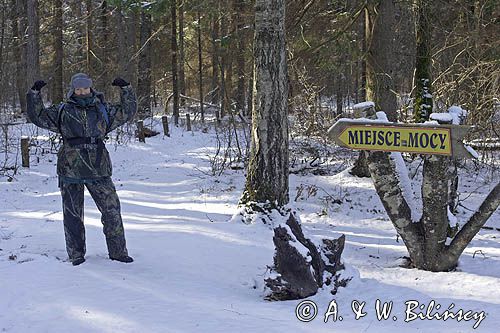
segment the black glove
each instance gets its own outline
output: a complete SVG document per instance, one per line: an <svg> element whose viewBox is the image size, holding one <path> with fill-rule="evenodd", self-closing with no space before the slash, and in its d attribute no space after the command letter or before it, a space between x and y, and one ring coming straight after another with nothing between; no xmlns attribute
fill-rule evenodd
<svg viewBox="0 0 500 333"><path fill-rule="evenodd" d="M39 80L35 82L31 88L31 89L35 91L39 91L47 84L46 82L42 80Z"/></svg>
<svg viewBox="0 0 500 333"><path fill-rule="evenodd" d="M129 83L123 79L119 77L118 77L114 79L112 83L113 86L117 86L122 88L123 87L130 85L130 83Z"/></svg>

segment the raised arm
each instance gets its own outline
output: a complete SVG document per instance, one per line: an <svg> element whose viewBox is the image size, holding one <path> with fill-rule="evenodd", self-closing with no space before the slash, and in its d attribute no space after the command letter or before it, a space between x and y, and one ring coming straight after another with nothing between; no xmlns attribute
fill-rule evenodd
<svg viewBox="0 0 500 333"><path fill-rule="evenodd" d="M121 100L120 104L116 104L114 105L108 104L109 124L108 129L108 133L120 126L133 119L134 116L137 111L137 103L135 94L132 88L129 83L124 80L120 78L116 78L111 85L120 87L121 91Z"/></svg>
<svg viewBox="0 0 500 333"><path fill-rule="evenodd" d="M27 115L30 121L37 126L43 128L47 129L54 132L59 133L58 123L59 107L58 105L53 105L45 109L40 92L40 90L47 84L43 81L36 81L32 87L27 94Z"/></svg>

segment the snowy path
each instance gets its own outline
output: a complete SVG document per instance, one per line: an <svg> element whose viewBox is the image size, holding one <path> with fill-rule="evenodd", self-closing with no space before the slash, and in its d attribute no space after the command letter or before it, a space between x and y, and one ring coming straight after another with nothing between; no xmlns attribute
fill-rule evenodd
<svg viewBox="0 0 500 333"><path fill-rule="evenodd" d="M310 323L303 323L294 318L297 301L269 303L262 300L262 276L272 260L273 249L271 233L261 226L248 226L229 222L239 198L244 180L242 173L230 173L216 180L208 175L207 146L213 141L209 135L197 132L190 134L175 129L171 138L156 137L144 145L133 143L116 151L110 146L114 167L114 178L121 201L129 251L136 261L132 265L108 261L99 213L86 192L85 217L87 236L87 261L76 268L66 261L62 224L61 202L56 180L54 163L45 159L28 170L23 170L14 182L0 182L0 332L181 332L395 332L400 331L471 332L474 322L416 320L404 323L404 301L414 299L426 304L433 299L445 308L451 303L465 310L486 311L486 318L475 332L494 332L500 323L500 234L494 231L481 233L463 257L459 273L431 273L398 268L398 257L405 255L404 246L396 242L394 229L380 211L381 207L368 180L352 180L346 173L328 177L291 177L291 192L301 183L314 184L334 193L340 188L351 192L349 201L321 217L316 214L322 210L322 201L313 198L296 203L306 224L308 234L317 238L346 234L347 242L344 259L355 276L347 288L334 297L325 292L311 298L318 304L319 316ZM394 302L393 314L399 319L378 322L373 310L376 298ZM343 321L324 323L322 317L332 299L337 301ZM355 320L350 307L353 300L366 301L367 317ZM480 249L485 256L478 254L472 259L473 252ZM492 217L498 221L499 211Z"/></svg>

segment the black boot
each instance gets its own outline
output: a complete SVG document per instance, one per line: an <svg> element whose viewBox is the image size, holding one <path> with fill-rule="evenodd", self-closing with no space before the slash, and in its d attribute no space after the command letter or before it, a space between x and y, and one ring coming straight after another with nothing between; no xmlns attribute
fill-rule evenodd
<svg viewBox="0 0 500 333"><path fill-rule="evenodd" d="M127 255L122 255L124 256L115 257L111 257L110 255L110 259L113 260L122 262L126 263L130 263L134 261L133 258Z"/></svg>
<svg viewBox="0 0 500 333"><path fill-rule="evenodd" d="M85 258L83 257L79 257L72 260L72 265L75 266L82 264L84 261L85 263Z"/></svg>

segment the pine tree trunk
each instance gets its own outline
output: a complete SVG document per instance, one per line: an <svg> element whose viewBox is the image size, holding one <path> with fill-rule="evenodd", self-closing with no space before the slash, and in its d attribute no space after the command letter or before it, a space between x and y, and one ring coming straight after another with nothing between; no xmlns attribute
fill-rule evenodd
<svg viewBox="0 0 500 333"><path fill-rule="evenodd" d="M366 59L364 56L358 61L359 65L359 70L360 88L357 103L359 103L367 100L366 97ZM367 15L365 11L365 15L360 15L361 18L360 23L360 31L359 33L361 37L361 54L365 56L367 47L366 44L366 39L367 35L366 30L366 25Z"/></svg>
<svg viewBox="0 0 500 333"><path fill-rule="evenodd" d="M365 13L365 40L363 45L367 45L367 54L365 63L366 77L366 100L375 102L376 111L384 111L390 121L397 121L397 102L395 93L393 80L395 59L393 58L394 48L393 50L395 29L395 8L392 0L381 0L375 3L368 3ZM351 174L361 177L369 177L369 172L363 152L361 152L351 172Z"/></svg>
<svg viewBox="0 0 500 333"><path fill-rule="evenodd" d="M201 14L200 10L198 10L197 15L198 20L197 31L198 53L198 66L199 84L199 88L198 86L199 92L200 108L201 122L203 123L205 122L204 113L204 106L203 102L204 98L203 87L203 77L202 46L202 42L201 19Z"/></svg>
<svg viewBox="0 0 500 333"><path fill-rule="evenodd" d="M76 25L75 29L76 39L78 47L74 55L78 63L83 63L85 60L85 37L84 26L80 19L74 23ZM79 18L83 17L82 8L82 0L72 0L70 3L71 12L74 13L74 16Z"/></svg>
<svg viewBox="0 0 500 333"><path fill-rule="evenodd" d="M152 28L151 15L142 10L141 16L140 43L142 50L139 56L139 65L138 63L139 70L137 90L138 104L138 115L139 119L144 119L147 117L151 116L151 68L152 62L151 45L148 40L152 32Z"/></svg>
<svg viewBox="0 0 500 333"><path fill-rule="evenodd" d="M118 63L118 74L122 77L129 82L133 82L132 81L128 59L131 56L123 56L128 54L129 47L128 42L129 42L127 27L125 23L125 17L124 17L122 4L120 3L114 12L114 17L117 34L116 33L117 42L116 55L116 59Z"/></svg>
<svg viewBox="0 0 500 333"><path fill-rule="evenodd" d="M131 78L132 86L137 86L138 80L138 63L137 58L132 59L133 56L135 56L138 50L137 36L137 32L140 27L140 13L134 9L131 13L129 18L125 20L127 28L127 45L129 49L127 56L128 60L127 61L127 72Z"/></svg>
<svg viewBox="0 0 500 333"><path fill-rule="evenodd" d="M287 62L285 44L285 4L284 0L257 0L255 8L255 35L254 39L255 79L254 103L252 131L252 143L246 181L245 191L242 199L242 203L270 201L271 206L282 206L289 202L289 186L288 182L289 172L288 139L288 89Z"/></svg>
<svg viewBox="0 0 500 333"><path fill-rule="evenodd" d="M377 4L371 3L367 4L366 36L367 48L366 73L367 80L366 85L367 100L375 102L376 110L385 112L389 121L397 121L397 103L393 80L395 59L394 60L395 20L395 8L393 0L380 0Z"/></svg>
<svg viewBox="0 0 500 333"><path fill-rule="evenodd" d="M173 96L173 108L174 124L178 127L179 119L179 93L178 70L178 63L177 56L178 58L177 37L177 18L176 16L177 8L176 0L173 0L171 4L171 48L172 74Z"/></svg>
<svg viewBox="0 0 500 333"><path fill-rule="evenodd" d="M217 40L219 37L219 23L218 16L214 15L211 26L212 26L211 36L212 42L211 65L212 69L211 86L211 104L219 104L220 100L219 77L219 48Z"/></svg>
<svg viewBox="0 0 500 333"><path fill-rule="evenodd" d="M86 21L86 71L88 75L95 78L96 69L95 64L95 57L94 52L95 54L93 35L93 18L94 14L93 9L92 0L86 0L86 16L87 14Z"/></svg>
<svg viewBox="0 0 500 333"><path fill-rule="evenodd" d="M14 42L13 48L14 58L16 62L16 85L20 106L20 112L23 113L26 111L26 93L27 89L26 78L26 52L24 35L25 29L25 20L26 14L25 1L19 0L12 0L11 5L12 15L11 19Z"/></svg>
<svg viewBox="0 0 500 333"><path fill-rule="evenodd" d="M27 0L27 10L28 26L27 33L28 37L27 46L27 85L29 85L36 80L40 78L39 44L39 27L38 4L38 0Z"/></svg>
<svg viewBox="0 0 500 333"><path fill-rule="evenodd" d="M52 90L51 98L53 103L57 103L62 101L64 96L63 87L63 19L62 0L54 0L54 17L53 40L53 44L54 54L52 66L54 75L53 77L53 81L51 86Z"/></svg>
<svg viewBox="0 0 500 333"><path fill-rule="evenodd" d="M185 58L184 35L184 1L182 1L179 6L179 10L178 14L179 18L179 38L178 36L179 44L179 94L186 96L185 68ZM185 100L181 98L180 101L180 105L183 106L185 105Z"/></svg>
<svg viewBox="0 0 500 333"><path fill-rule="evenodd" d="M106 96L110 96L112 87L110 83L112 80L110 76L112 69L111 44L109 36L110 32L109 22L108 20L109 10L107 1L102 1L101 6L101 31L102 45L101 49L103 62L101 65L101 70L99 75L101 83L100 90L104 92Z"/></svg>
<svg viewBox="0 0 500 333"><path fill-rule="evenodd" d="M426 0L417 0L417 6L418 14L416 34L416 58L414 84L415 88L414 93L414 117L416 122L423 122L428 120L433 108L432 91L431 67L432 65L430 42L431 38L431 25L429 24L430 8L430 3Z"/></svg>
<svg viewBox="0 0 500 333"><path fill-rule="evenodd" d="M5 91L4 84L3 85L4 79L4 54L3 49L4 51L5 34L6 20L6 16L7 8L5 8L4 3L5 2L2 2L1 15L0 36L0 83L0 89L2 89L2 91ZM5 97L3 93L1 97L0 95L0 102L3 102Z"/></svg>
<svg viewBox="0 0 500 333"><path fill-rule="evenodd" d="M244 114L245 110L245 42L245 37L244 30L245 22L242 13L244 13L244 0L234 0L235 15L236 29L236 34L237 44L235 54L236 52L237 80L236 103L236 111L241 114Z"/></svg>

